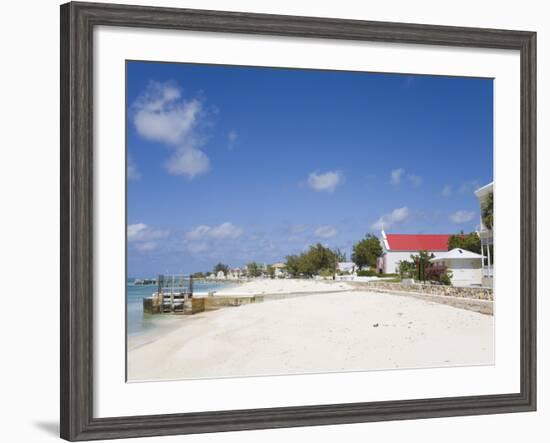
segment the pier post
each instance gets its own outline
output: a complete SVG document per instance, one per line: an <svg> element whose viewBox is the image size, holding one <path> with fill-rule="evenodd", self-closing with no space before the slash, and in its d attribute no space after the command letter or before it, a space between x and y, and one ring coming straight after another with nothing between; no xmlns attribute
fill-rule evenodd
<svg viewBox="0 0 550 443"><path fill-rule="evenodd" d="M174 312L174 276L172 276L171 281L170 300L170 312Z"/></svg>
<svg viewBox="0 0 550 443"><path fill-rule="evenodd" d="M157 301L159 305L159 313L162 314L164 313L164 299L162 290L164 283L164 275L160 274L158 277L157 286L158 286L157 297Z"/></svg>

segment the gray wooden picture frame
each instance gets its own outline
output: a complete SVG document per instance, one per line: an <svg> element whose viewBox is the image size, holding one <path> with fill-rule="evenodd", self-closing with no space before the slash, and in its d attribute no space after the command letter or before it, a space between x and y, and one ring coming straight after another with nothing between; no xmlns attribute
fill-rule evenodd
<svg viewBox="0 0 550 443"><path fill-rule="evenodd" d="M61 6L61 108L60 121L61 143L61 273L61 343L61 393L61 437L70 441L305 426L528 411L536 410L536 33L531 32L303 17L90 3L69 3ZM93 416L93 147L93 103L92 99L93 29L98 25L144 28L223 32L285 36L487 48L511 49L519 51L521 59L521 280L520 300L521 308L520 392L492 395L308 406L158 415L97 418Z"/></svg>

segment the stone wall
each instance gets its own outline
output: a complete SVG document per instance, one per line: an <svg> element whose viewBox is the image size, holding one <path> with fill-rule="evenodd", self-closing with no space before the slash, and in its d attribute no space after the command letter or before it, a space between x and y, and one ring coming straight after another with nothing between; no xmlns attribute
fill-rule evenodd
<svg viewBox="0 0 550 443"><path fill-rule="evenodd" d="M228 296L219 296L197 297L188 298L183 305L183 309L179 308L178 307L177 312L182 312L186 314L194 314L200 312L217 309L225 307L233 307L253 303L263 302L265 298L261 295L251 296L226 295ZM161 314L161 298L156 296L143 298L143 309L144 313L153 314Z"/></svg>
<svg viewBox="0 0 550 443"><path fill-rule="evenodd" d="M184 304L184 314L190 315L205 311L205 299L203 298L189 298Z"/></svg>
<svg viewBox="0 0 550 443"><path fill-rule="evenodd" d="M160 313L160 305L158 302L157 298L149 297L145 298L143 298L143 309L144 313L151 314L156 314Z"/></svg>
<svg viewBox="0 0 550 443"><path fill-rule="evenodd" d="M409 292L424 294L446 296L466 298L471 299L493 301L493 291L491 288L469 287L459 287L439 285L422 284L418 283L409 284L390 282L376 281L372 281L364 284L365 288L380 289L386 291Z"/></svg>
<svg viewBox="0 0 550 443"><path fill-rule="evenodd" d="M263 297L259 296L210 296L206 297L203 297L205 310L209 310L218 309L224 307L239 306L247 304L260 302L263 301Z"/></svg>

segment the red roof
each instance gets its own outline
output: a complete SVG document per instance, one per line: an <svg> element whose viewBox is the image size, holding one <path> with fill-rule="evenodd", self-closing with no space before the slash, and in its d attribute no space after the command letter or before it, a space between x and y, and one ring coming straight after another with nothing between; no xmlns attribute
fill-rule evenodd
<svg viewBox="0 0 550 443"><path fill-rule="evenodd" d="M390 250L411 251L418 251L422 250L433 251L448 251L448 241L451 234L386 234L387 242Z"/></svg>

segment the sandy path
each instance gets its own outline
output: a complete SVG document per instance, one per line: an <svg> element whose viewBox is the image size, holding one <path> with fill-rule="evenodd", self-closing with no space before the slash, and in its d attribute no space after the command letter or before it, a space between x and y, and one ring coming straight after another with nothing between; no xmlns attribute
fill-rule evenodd
<svg viewBox="0 0 550 443"><path fill-rule="evenodd" d="M338 294L322 294L222 309L181 318L181 326L144 344L137 345L130 340L128 357L129 379L134 380L237 376L356 370L487 364L493 364L493 317L409 297L369 292L345 292Z"/></svg>

